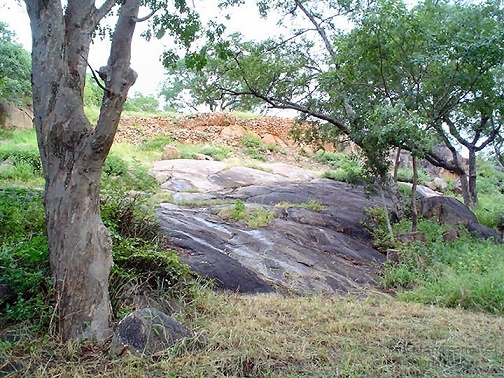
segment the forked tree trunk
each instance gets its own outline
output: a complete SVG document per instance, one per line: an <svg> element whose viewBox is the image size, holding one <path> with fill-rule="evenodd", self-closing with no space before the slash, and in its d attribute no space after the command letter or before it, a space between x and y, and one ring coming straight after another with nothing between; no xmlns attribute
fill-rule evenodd
<svg viewBox="0 0 504 378"><path fill-rule="evenodd" d="M135 83L136 73L130 68L131 52L131 43L139 8L139 0L122 0L117 24L113 36L110 55L106 66L99 69L106 89L96 127L91 126L83 111L83 93L88 54L92 35L98 23L112 8L117 2L113 0L105 0L100 9L95 8L94 0L67 0L65 8L59 0L25 0L32 27L32 66L33 100L36 132L46 181L44 199L53 283L56 294L60 336L64 339L92 339L103 342L111 333L110 322L111 309L108 291L108 280L112 261L110 236L100 217L99 189L101 168L112 144L129 88Z"/></svg>

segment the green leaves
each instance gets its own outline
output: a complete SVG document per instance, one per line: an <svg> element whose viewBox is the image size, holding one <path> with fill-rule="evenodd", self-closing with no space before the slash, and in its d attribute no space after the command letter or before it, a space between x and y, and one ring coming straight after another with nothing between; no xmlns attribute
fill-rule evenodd
<svg viewBox="0 0 504 378"><path fill-rule="evenodd" d="M19 44L15 42L15 34L7 29L6 24L0 22L0 102L13 102L22 105L31 103L31 62L29 53L22 48Z"/></svg>

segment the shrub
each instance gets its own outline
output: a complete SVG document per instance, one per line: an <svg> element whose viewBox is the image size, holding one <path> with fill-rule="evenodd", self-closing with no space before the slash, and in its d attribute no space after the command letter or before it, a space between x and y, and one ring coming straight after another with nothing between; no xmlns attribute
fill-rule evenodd
<svg viewBox="0 0 504 378"><path fill-rule="evenodd" d="M164 148L164 147L173 142L172 139L166 136L156 136L156 137L146 140L139 146L140 150L145 151L151 151L162 152Z"/></svg>
<svg viewBox="0 0 504 378"><path fill-rule="evenodd" d="M4 162L0 169L0 179L7 179L24 181L28 181L32 179L43 177L43 172L41 160L37 147L29 144L22 145L12 144L6 144L4 145L0 145L0 163Z"/></svg>
<svg viewBox="0 0 504 378"><path fill-rule="evenodd" d="M49 271L48 247L44 226L44 213L40 191L21 189L1 189L0 194L0 288L3 294L0 298L0 311L3 315L0 319L0 325L4 326L11 323L26 322L38 329L46 328L49 324L53 306L52 286Z"/></svg>

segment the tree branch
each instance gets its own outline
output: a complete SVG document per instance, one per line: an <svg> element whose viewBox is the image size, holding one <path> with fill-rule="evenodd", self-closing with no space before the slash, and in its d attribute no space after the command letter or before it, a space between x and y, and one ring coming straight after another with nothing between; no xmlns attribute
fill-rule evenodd
<svg viewBox="0 0 504 378"><path fill-rule="evenodd" d="M95 9L94 16L94 28L96 28L101 21L112 9L117 3L117 1L115 0L106 0L99 9Z"/></svg>
<svg viewBox="0 0 504 378"><path fill-rule="evenodd" d="M133 22L134 21L138 23L146 21L152 17L160 8L159 8L152 10L148 15L141 18L133 18Z"/></svg>
<svg viewBox="0 0 504 378"><path fill-rule="evenodd" d="M324 29L322 28L313 15L308 9L304 7L300 0L295 0L295 3L298 8L302 11L315 27L317 31L325 45L328 52L331 57L334 58L336 57L336 53L331 44Z"/></svg>

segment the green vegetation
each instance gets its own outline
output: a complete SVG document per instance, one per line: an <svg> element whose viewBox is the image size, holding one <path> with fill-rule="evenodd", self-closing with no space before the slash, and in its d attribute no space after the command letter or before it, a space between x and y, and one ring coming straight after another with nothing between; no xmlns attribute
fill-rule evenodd
<svg viewBox="0 0 504 378"><path fill-rule="evenodd" d="M362 160L358 155L350 155L342 153L331 153L322 151L317 153L314 157L320 163L329 165L332 169L327 171L322 174L322 177L331 179L337 181L345 182L352 185L362 184L366 182L366 177Z"/></svg>
<svg viewBox="0 0 504 378"><path fill-rule="evenodd" d="M278 147L274 145L266 145L259 137L254 134L250 133L246 133L242 138L242 144L245 148L245 154L254 159L264 162L268 161L265 155L269 152L278 152Z"/></svg>
<svg viewBox="0 0 504 378"><path fill-rule="evenodd" d="M325 206L318 200L314 199L304 203L294 203L283 201L280 202L275 206L279 207L284 208L304 208L313 211L320 211L324 210Z"/></svg>
<svg viewBox="0 0 504 378"><path fill-rule="evenodd" d="M274 210L268 210L261 207L248 209L243 201L238 200L233 206L223 208L217 213L223 220L238 222L243 220L248 227L254 229L264 227L270 224L274 219L276 214Z"/></svg>
<svg viewBox="0 0 504 378"><path fill-rule="evenodd" d="M0 131L0 186L8 186L13 185L20 186L43 187L43 174L40 156L36 143L35 132L32 130L17 132L10 132Z"/></svg>
<svg viewBox="0 0 504 378"><path fill-rule="evenodd" d="M13 102L19 105L27 105L31 104L31 63L30 54L17 43L15 33L7 29L7 25L0 21L0 103L5 102Z"/></svg>
<svg viewBox="0 0 504 378"><path fill-rule="evenodd" d="M416 242L412 244L404 245L392 239L388 233L382 216L383 211L379 209L370 211L370 224L376 246L382 249L394 248L398 251L399 262L386 262L382 273L381 284L384 288L396 290L398 299L449 307L455 307L488 312L500 315L504 315L504 256L502 252L502 246L490 240L483 241L469 234L462 229L457 232L461 235L453 241L448 241L442 236L450 227L442 226L427 220L420 220L417 230L425 234L426 243ZM394 232L398 234L408 232L411 227L410 221L403 221L394 226Z"/></svg>
<svg viewBox="0 0 504 378"><path fill-rule="evenodd" d="M194 159L197 154L201 154L211 156L214 160L218 161L222 161L230 154L231 150L229 147L223 146L198 145L180 144L176 144L177 148L180 150L182 159Z"/></svg>
<svg viewBox="0 0 504 378"><path fill-rule="evenodd" d="M41 164L34 140L34 132L1 132L0 144L0 287L2 294L0 301L0 327L23 325L32 331L44 333L53 326L54 304L49 267L48 247L44 223L44 214L41 189L26 189L26 187L43 187L43 181ZM169 250L159 232L150 197L158 190L158 183L148 172L148 168L134 160L125 160L113 153L108 156L102 169L101 202L102 219L111 233L113 241L113 252L115 264L110 278L111 286L111 297L115 316L119 318L125 315L131 307L131 297L139 293L148 293L152 297L175 298L191 300L196 294L193 277L187 266L180 263L176 253ZM11 173L9 177L7 167Z"/></svg>

